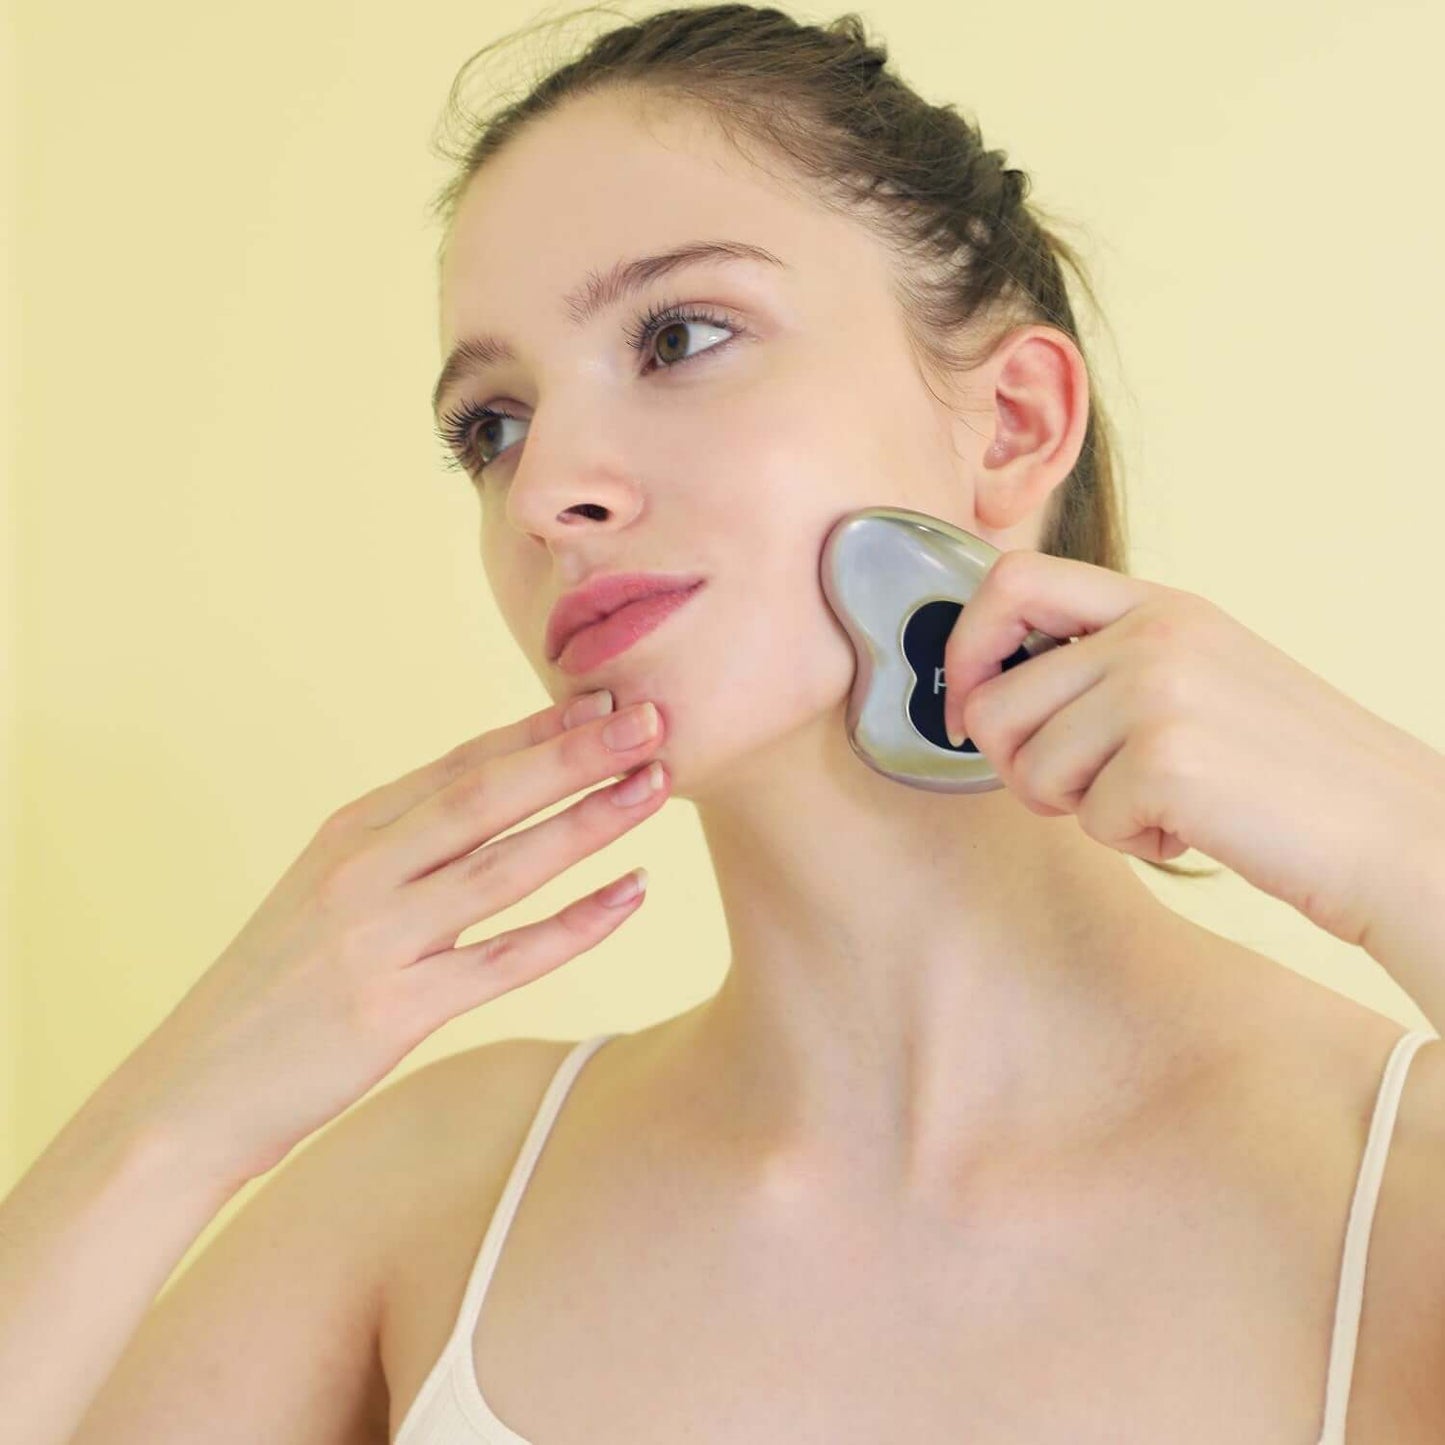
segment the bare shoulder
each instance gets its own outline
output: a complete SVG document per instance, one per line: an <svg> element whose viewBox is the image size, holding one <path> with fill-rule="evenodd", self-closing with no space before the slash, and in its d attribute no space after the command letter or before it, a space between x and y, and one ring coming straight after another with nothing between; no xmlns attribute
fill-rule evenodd
<svg viewBox="0 0 1445 1445"><path fill-rule="evenodd" d="M576 1041L520 1037L494 1041L439 1058L417 1068L374 1093L364 1105L372 1112L376 1166L391 1172L422 1160L441 1168L454 1158L450 1146L464 1144L463 1154L485 1153L495 1143L505 1152L506 1139L497 1140L517 1108L536 1104L535 1084L546 1078Z"/></svg>
<svg viewBox="0 0 1445 1445"><path fill-rule="evenodd" d="M144 1318L93 1401L75 1439L117 1445L130 1441L249 1440L369 1441L389 1439L390 1379L378 1358L388 1271L408 1228L414 1199L445 1195L449 1175L460 1175L467 1160L483 1173L502 1155L527 1088L559 1046L548 1041L510 1040L428 1064L374 1091L308 1139L263 1180L209 1245L173 1277Z"/></svg>
<svg viewBox="0 0 1445 1445"><path fill-rule="evenodd" d="M390 1431L397 1431L450 1332L479 1242L548 1083L575 1040L512 1038L477 1046L429 1063L390 1086L384 1107L390 1116L377 1138L371 1165L378 1193L386 1199L372 1244L378 1288L376 1346L390 1404Z"/></svg>
<svg viewBox="0 0 1445 1445"><path fill-rule="evenodd" d="M1296 1269L1300 1291L1317 1290L1313 1306L1322 1340L1319 1381L1325 1380L1344 1267L1342 1250L1357 1208L1369 1206L1359 1195L1367 1140L1389 1058L1411 1026L1282 967L1279 980L1266 976L1266 1005L1239 1023L1246 1045L1216 1087L1229 1090L1228 1106L1211 1115L1223 1126L1230 1183L1266 1228L1260 1239L1284 1269ZM1414 1048L1404 1080L1364 1247L1361 1307L1349 1400L1349 1439L1408 1442L1445 1439L1445 1231L1439 1225L1445 1210L1445 1039L1429 1038Z"/></svg>
<svg viewBox="0 0 1445 1445"><path fill-rule="evenodd" d="M311 1139L266 1182L269 1208L296 1216L324 1212L333 1238L358 1271L364 1270L374 1286L380 1317L397 1248L409 1239L420 1215L435 1207L468 1196L505 1168L516 1148L546 1076L572 1042L510 1037L430 1061L377 1088Z"/></svg>
<svg viewBox="0 0 1445 1445"><path fill-rule="evenodd" d="M460 1201L473 1200L510 1167L546 1083L575 1041L520 1037L488 1042L424 1064L385 1087L366 1102L372 1117L361 1146L376 1194L387 1200L385 1215L390 1238L381 1241L383 1248L409 1243L420 1220Z"/></svg>
<svg viewBox="0 0 1445 1445"><path fill-rule="evenodd" d="M484 1194L490 1182L510 1165L547 1076L572 1042L514 1037L481 1045L426 1063L374 1090L310 1139L264 1183L261 1207L296 1231L306 1219L326 1220L326 1233L356 1274L368 1280L375 1303L373 1332L379 1332L398 1255L415 1242L415 1231L439 1211Z"/></svg>

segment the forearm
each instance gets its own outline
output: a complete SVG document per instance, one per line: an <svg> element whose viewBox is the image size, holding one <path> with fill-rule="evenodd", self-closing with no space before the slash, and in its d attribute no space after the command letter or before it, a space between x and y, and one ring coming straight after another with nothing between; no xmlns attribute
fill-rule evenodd
<svg viewBox="0 0 1445 1445"><path fill-rule="evenodd" d="M1365 911L1369 920L1360 945L1411 997L1436 1030L1445 1035L1445 759L1431 753L1437 765L1433 770L1422 765L1393 812L1395 819L1414 819L1408 826L1397 824L1388 842L1371 849L1376 868L1368 890L1372 901Z"/></svg>
<svg viewBox="0 0 1445 1445"><path fill-rule="evenodd" d="M184 1146L163 1129L145 1127L111 1106L102 1090L70 1120L0 1205L0 1445L63 1445L71 1439L153 1302L180 1260L237 1188L188 1165Z"/></svg>
<svg viewBox="0 0 1445 1445"><path fill-rule="evenodd" d="M1395 891L1396 902L1376 917L1362 942L1366 952L1380 964L1411 998L1438 1033L1445 1035L1445 858L1441 860L1440 877L1421 877L1415 869L1406 870Z"/></svg>

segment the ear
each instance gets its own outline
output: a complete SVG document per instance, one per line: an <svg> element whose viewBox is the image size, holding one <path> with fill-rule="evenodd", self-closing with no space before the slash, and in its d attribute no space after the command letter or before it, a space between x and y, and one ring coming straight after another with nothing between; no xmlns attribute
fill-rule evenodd
<svg viewBox="0 0 1445 1445"><path fill-rule="evenodd" d="M979 404L973 415L986 418L982 427L959 428L963 435L955 444L969 446L978 534L1007 549L1021 544L1020 529L1035 535L1041 530L1043 511L1054 490L1068 478L1082 450L1089 412L1089 375L1082 355L1074 341L1057 328L1030 324L1009 332L976 374Z"/></svg>

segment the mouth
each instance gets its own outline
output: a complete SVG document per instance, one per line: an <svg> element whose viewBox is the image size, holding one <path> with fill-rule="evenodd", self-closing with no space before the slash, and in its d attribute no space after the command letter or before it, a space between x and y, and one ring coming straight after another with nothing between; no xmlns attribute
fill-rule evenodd
<svg viewBox="0 0 1445 1445"><path fill-rule="evenodd" d="M659 592L622 606L574 632L556 659L556 664L562 671L575 675L588 672L626 651L654 631L691 599L706 584L700 581L685 588Z"/></svg>

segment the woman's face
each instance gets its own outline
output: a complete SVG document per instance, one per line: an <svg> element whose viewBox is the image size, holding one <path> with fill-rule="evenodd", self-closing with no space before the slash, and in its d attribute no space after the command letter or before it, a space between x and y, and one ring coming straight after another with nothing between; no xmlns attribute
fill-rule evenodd
<svg viewBox="0 0 1445 1445"><path fill-rule="evenodd" d="M888 503L936 514L976 531L968 471L955 450L960 407L951 414L920 377L890 290L886 254L860 225L827 212L746 164L697 112L656 106L648 117L617 96L577 100L525 130L473 178L457 213L440 276L442 353L468 338L499 337L516 355L454 379L440 395L440 415L455 419L469 407L487 405L517 418L468 423L469 471L480 502L483 564L506 623L554 700L610 686L619 706L651 698L663 713L668 734L660 751L676 795L700 797L713 779L736 778L741 761L804 727L828 725L842 741L841 709L854 674L854 652L820 589L819 554L831 524L855 508ZM556 598L597 573L632 570L699 573L706 584L656 631L589 673L569 676L546 658L545 625ZM777 259L707 260L655 276L626 296L603 290L582 322L564 301L618 264L694 243L737 242ZM677 305L687 319L645 320ZM968 425L991 428L991 404Z"/></svg>

